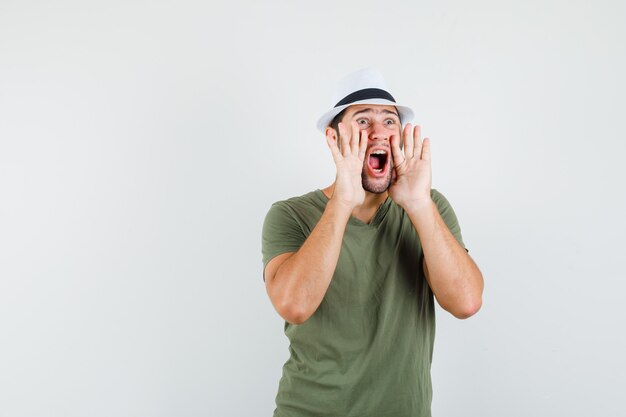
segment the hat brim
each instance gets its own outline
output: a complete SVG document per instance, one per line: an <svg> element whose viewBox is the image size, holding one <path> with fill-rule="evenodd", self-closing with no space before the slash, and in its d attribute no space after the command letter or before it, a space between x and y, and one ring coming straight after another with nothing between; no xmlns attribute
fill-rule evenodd
<svg viewBox="0 0 626 417"><path fill-rule="evenodd" d="M400 121L403 125L413 121L414 115L413 111L409 107L400 105L389 100L383 99L364 99L366 100L357 101L341 106L335 107L321 116L316 125L319 131L324 132L336 115L337 115L342 111L350 106L361 104L387 105L396 107L399 113Z"/></svg>

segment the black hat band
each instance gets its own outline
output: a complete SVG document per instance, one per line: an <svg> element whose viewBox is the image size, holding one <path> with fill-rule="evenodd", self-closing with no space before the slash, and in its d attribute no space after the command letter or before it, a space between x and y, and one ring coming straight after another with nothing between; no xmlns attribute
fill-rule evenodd
<svg viewBox="0 0 626 417"><path fill-rule="evenodd" d="M395 100L391 94L384 90L376 88L368 88L366 89L358 90L348 95L338 102L334 107L337 107L348 104L358 101L369 99L385 99L395 103Z"/></svg>

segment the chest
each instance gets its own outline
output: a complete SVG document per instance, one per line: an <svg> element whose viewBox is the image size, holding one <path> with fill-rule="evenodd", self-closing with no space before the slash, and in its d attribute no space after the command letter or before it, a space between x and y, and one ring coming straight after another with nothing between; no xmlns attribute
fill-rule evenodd
<svg viewBox="0 0 626 417"><path fill-rule="evenodd" d="M393 299L398 301L404 297L414 297L418 282L422 277L421 266L423 257L420 241L411 226L399 222L398 224L382 225L386 227L347 227L344 236L336 269L323 302L327 308L338 309L368 307Z"/></svg>

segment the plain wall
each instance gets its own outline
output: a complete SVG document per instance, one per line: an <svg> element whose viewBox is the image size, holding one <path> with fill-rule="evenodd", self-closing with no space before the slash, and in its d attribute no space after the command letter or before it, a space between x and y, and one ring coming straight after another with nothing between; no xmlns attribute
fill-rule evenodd
<svg viewBox="0 0 626 417"><path fill-rule="evenodd" d="M287 350L282 321L269 302L262 278L260 238L263 219L272 202L329 185L335 173L331 155L314 123L332 104L332 87L337 80L355 69L372 65L382 70L395 97L413 108L424 135L432 139L433 185L449 199L459 217L464 240L486 279L483 308L476 316L461 322L439 308L433 366L434 416L623 416L623 389L626 385L624 290L626 214L624 153L626 102L626 5L620 1L326 1L306 2L98 1L0 1L0 417L53 416L270 416Z"/></svg>

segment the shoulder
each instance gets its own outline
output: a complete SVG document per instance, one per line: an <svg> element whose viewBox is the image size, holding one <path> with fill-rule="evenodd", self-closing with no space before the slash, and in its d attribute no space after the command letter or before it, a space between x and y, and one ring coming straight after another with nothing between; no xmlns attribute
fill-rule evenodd
<svg viewBox="0 0 626 417"><path fill-rule="evenodd" d="M321 203L317 202L315 192L311 192L306 194L273 203L266 214L262 229L262 244L263 260L265 264L277 255L298 250L321 216L322 211L317 208Z"/></svg>
<svg viewBox="0 0 626 417"><path fill-rule="evenodd" d="M301 215L306 215L310 213L314 213L324 209L326 202L324 201L325 197L320 190L315 190L305 194L274 202L270 208L270 212L276 211L285 213L289 213L296 216Z"/></svg>
<svg viewBox="0 0 626 417"><path fill-rule="evenodd" d="M436 189L431 189L431 197L441 215L443 216L447 213L451 212L454 213L452 206L448 199L441 192Z"/></svg>
<svg viewBox="0 0 626 417"><path fill-rule="evenodd" d="M306 232L310 231L320 219L325 208L326 202L326 198L320 190L316 190L299 196L277 201L271 205L266 215L265 220L266 225L287 223L296 225L301 229Z"/></svg>
<svg viewBox="0 0 626 417"><path fill-rule="evenodd" d="M431 188L431 197L434 202L439 206L441 204L445 204L449 205L449 202L445 196L438 190L433 188L432 190Z"/></svg>

